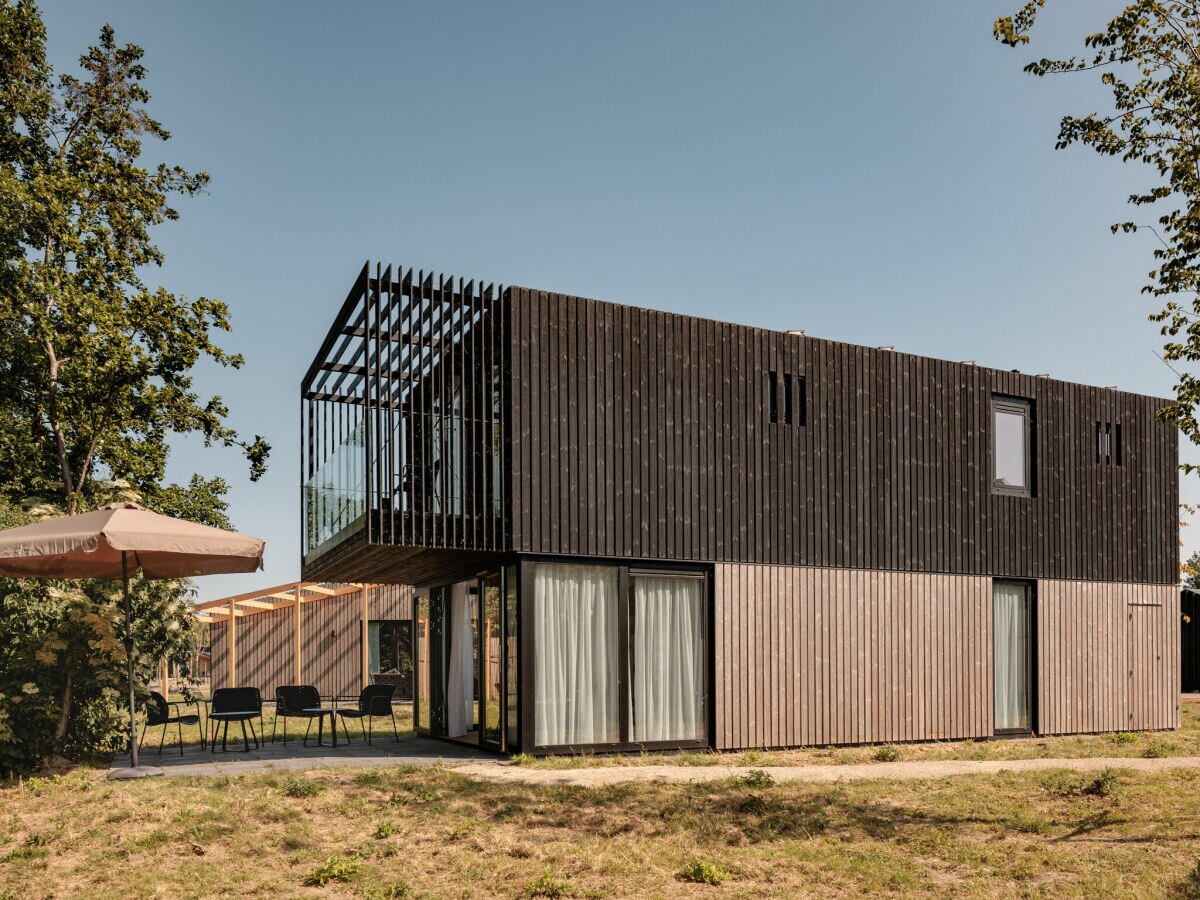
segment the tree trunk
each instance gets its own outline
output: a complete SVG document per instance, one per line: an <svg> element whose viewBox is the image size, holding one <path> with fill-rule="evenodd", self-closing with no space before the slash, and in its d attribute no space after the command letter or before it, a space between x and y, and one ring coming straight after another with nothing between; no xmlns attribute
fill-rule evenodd
<svg viewBox="0 0 1200 900"><path fill-rule="evenodd" d="M68 669L62 697L62 705L55 731L55 752L59 751L68 728L73 700L73 672Z"/></svg>

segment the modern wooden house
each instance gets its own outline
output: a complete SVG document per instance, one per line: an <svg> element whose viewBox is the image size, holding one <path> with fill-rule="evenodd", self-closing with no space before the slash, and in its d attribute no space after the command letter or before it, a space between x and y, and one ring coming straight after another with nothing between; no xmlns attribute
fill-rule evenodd
<svg viewBox="0 0 1200 900"><path fill-rule="evenodd" d="M368 264L358 276L302 382L304 578L415 584L414 617L418 728L430 734L512 752L679 747L743 748L1172 728L1179 717L1176 434L1154 415L1163 400L1034 376L556 294ZM496 673L480 674L492 645L504 647Z"/></svg>
<svg viewBox="0 0 1200 900"><path fill-rule="evenodd" d="M396 699L411 700L413 688L412 649L412 592L408 586L291 582L197 604L196 617L209 625L211 687L257 687L265 701L274 700L276 687L298 684L314 685L323 697L357 697L362 687L372 683L393 683Z"/></svg>

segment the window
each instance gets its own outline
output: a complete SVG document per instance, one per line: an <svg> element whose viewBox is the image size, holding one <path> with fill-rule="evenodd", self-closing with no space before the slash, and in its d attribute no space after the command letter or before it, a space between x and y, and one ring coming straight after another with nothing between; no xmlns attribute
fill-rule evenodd
<svg viewBox="0 0 1200 900"><path fill-rule="evenodd" d="M791 373L782 373L782 397L780 397L780 373L771 369L768 379L768 391L769 419L771 423L780 423L790 425L796 422L801 425L805 424L806 401L805 394L805 377L795 376Z"/></svg>
<svg viewBox="0 0 1200 900"><path fill-rule="evenodd" d="M413 664L410 654L412 643L412 620L373 620L368 623L368 671L374 684L394 684L397 699L410 700L412 696L412 680Z"/></svg>
<svg viewBox="0 0 1200 900"><path fill-rule="evenodd" d="M614 743L620 741L618 682L618 575L617 568L579 565L539 564L534 567L534 722L535 742L539 747Z"/></svg>
<svg viewBox="0 0 1200 900"><path fill-rule="evenodd" d="M704 744L708 734L708 615L706 578L698 572L632 570L625 567L537 563L533 567L534 744L539 747L577 747L589 745Z"/></svg>
<svg viewBox="0 0 1200 900"><path fill-rule="evenodd" d="M1032 731L1033 633L1033 614L1031 590L1027 584L996 582L993 588L994 618L993 622L994 644L994 732L999 733L1019 733Z"/></svg>
<svg viewBox="0 0 1200 900"><path fill-rule="evenodd" d="M1122 440L1121 425L1105 422L1095 421L1095 462L1100 465L1122 465Z"/></svg>
<svg viewBox="0 0 1200 900"><path fill-rule="evenodd" d="M1033 483L1032 428L1031 401L993 396L993 490L997 493L1025 496L1031 495Z"/></svg>
<svg viewBox="0 0 1200 900"><path fill-rule="evenodd" d="M632 637L630 659L632 694L631 739L638 743L704 740L706 733L706 673L704 583L702 577L634 573L631 577L632 591L631 622Z"/></svg>

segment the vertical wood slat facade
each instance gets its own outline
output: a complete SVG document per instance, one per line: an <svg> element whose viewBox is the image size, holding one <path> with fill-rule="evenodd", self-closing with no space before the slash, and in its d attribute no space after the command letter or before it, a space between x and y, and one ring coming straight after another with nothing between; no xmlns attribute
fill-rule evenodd
<svg viewBox="0 0 1200 900"><path fill-rule="evenodd" d="M718 563L714 572L715 722L714 744L718 749L800 746L987 737L993 735L993 581L988 577ZM1036 732L1047 734L1178 728L1179 629L1174 586L1041 581L1036 585Z"/></svg>
<svg viewBox="0 0 1200 900"><path fill-rule="evenodd" d="M511 365L513 522L512 550L519 552L693 561L738 562L1138 583L1175 583L1177 517L1176 432L1154 415L1166 400L865 347L510 287L512 326L520 341ZM992 402L995 395L1032 401L1035 486L1032 497L1005 496L992 492ZM767 387L770 371L794 378L793 423L770 422ZM1097 461L1096 422L1121 425L1121 463ZM611 481L592 477L607 470L610 456L627 469ZM597 383L613 398L612 408L593 399ZM620 336L610 344L594 339L595 332ZM802 396L806 414L803 425L796 416Z"/></svg>
<svg viewBox="0 0 1200 900"><path fill-rule="evenodd" d="M1178 588L1172 585L1135 585L1062 581L1039 581L1037 591L1039 732L1056 734L1175 728L1179 725L1179 639Z"/></svg>
<svg viewBox="0 0 1200 900"><path fill-rule="evenodd" d="M295 607L291 602L273 610L236 617L236 686L258 687L265 700L273 700L275 687L299 683L315 685L323 696L357 695L361 687L362 669L361 618L362 602L359 592L318 600L306 600L300 607L300 682L296 681ZM368 611L371 620L412 620L412 588L395 585L376 585L369 590ZM210 623L211 651L211 678L213 689L235 685L228 684L229 629L227 620Z"/></svg>

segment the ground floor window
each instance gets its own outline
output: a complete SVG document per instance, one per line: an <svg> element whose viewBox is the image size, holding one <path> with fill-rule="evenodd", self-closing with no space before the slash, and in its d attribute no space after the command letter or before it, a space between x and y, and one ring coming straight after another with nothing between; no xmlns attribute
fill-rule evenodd
<svg viewBox="0 0 1200 900"><path fill-rule="evenodd" d="M412 698L412 677L413 667L410 649L412 645L412 620L373 620L368 623L368 671L373 683L395 685L395 698L408 700Z"/></svg>
<svg viewBox="0 0 1200 900"><path fill-rule="evenodd" d="M701 574L631 570L623 567L539 563L532 566L534 744L539 748L613 744L703 743L707 739L708 698L708 666L706 578Z"/></svg>
<svg viewBox="0 0 1200 900"><path fill-rule="evenodd" d="M706 661L704 583L701 577L651 575L632 575L631 629L633 637L629 661L632 689L632 740L638 743L703 740L706 733Z"/></svg>
<svg viewBox="0 0 1200 900"><path fill-rule="evenodd" d="M1033 609L1030 585L1013 582L995 582L993 590L994 616L993 621L994 643L994 728L996 733L1028 732L1032 730L1033 630Z"/></svg>
<svg viewBox="0 0 1200 900"><path fill-rule="evenodd" d="M620 740L618 682L618 581L616 568L595 566L540 564L534 567L534 594L533 609L535 634L534 699L535 743L540 746L616 743Z"/></svg>

